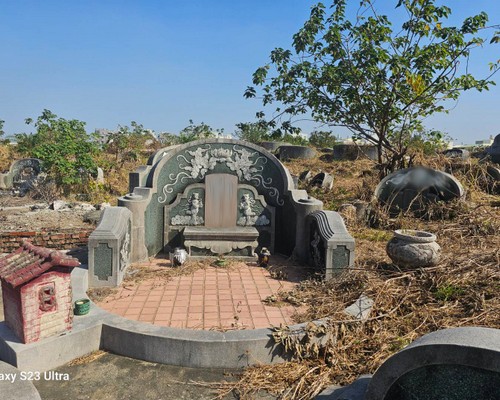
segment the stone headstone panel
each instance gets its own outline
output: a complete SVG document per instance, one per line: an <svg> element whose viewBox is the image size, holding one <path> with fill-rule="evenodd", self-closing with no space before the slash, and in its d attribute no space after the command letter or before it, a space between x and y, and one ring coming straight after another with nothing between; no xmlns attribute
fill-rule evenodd
<svg viewBox="0 0 500 400"><path fill-rule="evenodd" d="M486 151L489 156L490 156L492 161L496 163L500 163L500 134L498 134L495 138L493 144Z"/></svg>
<svg viewBox="0 0 500 400"><path fill-rule="evenodd" d="M97 170L97 174L96 179L97 183L102 184L104 184L105 183L104 172L102 168L98 167Z"/></svg>
<svg viewBox="0 0 500 400"><path fill-rule="evenodd" d="M281 145L277 151L279 159L283 161L295 159L313 159L316 155L316 151L311 148L306 146L286 145Z"/></svg>
<svg viewBox="0 0 500 400"><path fill-rule="evenodd" d="M205 226L208 228L227 228L236 226L237 207L238 195L238 180L237 176L229 174L215 174L206 176L205 185L205 208Z"/></svg>
<svg viewBox="0 0 500 400"><path fill-rule="evenodd" d="M152 256L163 250L165 246L177 247L181 246L182 234L178 231L175 237L164 235L169 229L172 234L174 226L165 220L165 207L173 206L178 194L182 194L189 185L199 184L205 186L206 177L215 174L229 174L237 177L238 186L247 185L254 187L259 195L264 196L267 205L274 207L286 207L288 212L286 216L277 211L274 236L279 239L276 243L277 247L294 246L295 240L291 235L295 233L294 218L290 215L297 215L289 192L294 190L293 182L290 174L274 156L261 147L246 142L228 139L207 139L161 150L149 161L155 165L148 166L149 171L135 179L142 185L134 188L134 199L127 196L119 199L119 205L130 208L133 214L134 246L133 259L138 260L146 256ZM297 198L307 197L306 193L297 190Z"/></svg>
<svg viewBox="0 0 500 400"><path fill-rule="evenodd" d="M308 216L306 224L308 251L308 264L318 271L324 272L325 279L329 279L354 264L355 239L348 233L344 223L339 213L332 211L315 211Z"/></svg>
<svg viewBox="0 0 500 400"><path fill-rule="evenodd" d="M443 153L447 158L465 160L469 159L470 155L469 151L465 149L455 148L451 149L449 149L444 151Z"/></svg>
<svg viewBox="0 0 500 400"><path fill-rule="evenodd" d="M384 205L388 207L391 214L396 214L402 211L412 210L415 211L424 211L427 204L439 201L448 201L462 197L464 193L463 187L457 179L451 175L443 172L424 167L414 167L399 170L385 177L378 185L375 190L375 197Z"/></svg>
<svg viewBox="0 0 500 400"><path fill-rule="evenodd" d="M118 286L123 279L126 269L130 263L132 247L131 239L131 213L127 208L121 207L106 207L103 211L99 224L89 237L88 245L89 253L89 287L114 286Z"/></svg>
<svg viewBox="0 0 500 400"><path fill-rule="evenodd" d="M372 377L365 395L364 400L383 400L440 399L456 400L471 399L493 400L499 398L500 390L500 330L491 328L469 327L462 327L437 331L426 335L417 340L384 362Z"/></svg>

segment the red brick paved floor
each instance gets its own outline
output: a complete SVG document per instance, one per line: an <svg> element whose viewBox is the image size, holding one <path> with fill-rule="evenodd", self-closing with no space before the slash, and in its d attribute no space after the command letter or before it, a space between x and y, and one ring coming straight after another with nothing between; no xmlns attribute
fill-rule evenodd
<svg viewBox="0 0 500 400"><path fill-rule="evenodd" d="M288 305L279 307L266 305L261 301L280 291L287 291L293 288L300 279L292 272L287 280L279 280L271 277L269 271L251 263L240 262L227 268L223 267L216 268L212 266L197 270L189 275L177 276L170 280L155 278L144 280L138 283L126 283L119 288L117 293L109 296L97 304L102 308L110 312L133 320L151 323L155 325L194 329L217 330L262 328L284 324L294 324L290 317L298 308ZM159 258L147 263L153 268L172 268L166 260Z"/></svg>

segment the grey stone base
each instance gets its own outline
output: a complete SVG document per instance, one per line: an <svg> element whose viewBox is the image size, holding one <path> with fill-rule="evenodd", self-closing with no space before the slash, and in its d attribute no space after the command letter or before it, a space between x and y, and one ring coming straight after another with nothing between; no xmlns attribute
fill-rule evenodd
<svg viewBox="0 0 500 400"><path fill-rule="evenodd" d="M258 244L257 239L260 233L253 227L216 228L194 227L187 227L183 229L184 245L187 249L189 256L200 257L222 254L229 257L252 257Z"/></svg>

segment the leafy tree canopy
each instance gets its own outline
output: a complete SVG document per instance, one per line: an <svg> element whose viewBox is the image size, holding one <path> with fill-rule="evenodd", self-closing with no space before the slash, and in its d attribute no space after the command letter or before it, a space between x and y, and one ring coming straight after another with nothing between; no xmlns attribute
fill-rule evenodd
<svg viewBox="0 0 500 400"><path fill-rule="evenodd" d="M91 173L96 173L97 169L93 157L97 149L92 139L85 131L85 123L78 120L67 120L63 118L59 118L49 110L45 109L35 122L29 117L25 122L29 125L33 124L37 131L31 135L25 133L16 135L18 151L22 154L41 159L45 170L53 177L59 186L64 186L82 183L83 179Z"/></svg>
<svg viewBox="0 0 500 400"><path fill-rule="evenodd" d="M309 143L314 146L318 148L331 148L336 144L338 140L333 133L329 131L316 130L311 133L309 139Z"/></svg>
<svg viewBox="0 0 500 400"><path fill-rule="evenodd" d="M290 129L292 117L310 114L314 120L328 125L346 127L356 137L366 139L379 148L379 163L383 162L383 152L389 159L389 170L404 163L404 156L408 150L408 139L416 130L421 130L423 119L437 112L447 112L448 100L457 100L461 92L471 89L486 90L493 84L491 77L499 69L499 62L491 63L489 76L477 79L468 70L469 57L474 49L487 43L487 38L480 35L487 31L488 16L483 12L465 19L459 27L445 24L452 13L450 7L437 5L435 0L400 0L394 3L405 21L395 26L387 16L377 11L372 0L348 3L356 9L348 10L347 0L334 0L329 10L321 2L312 7L309 19L293 37L293 50L277 48L271 52L270 63L257 69L253 75L253 84L262 88L259 93L264 106L274 103L279 104L273 117L266 121L274 128L281 122L282 130ZM256 87L248 87L244 97L257 97ZM489 43L498 43L500 35L497 30ZM257 118L266 118L263 112L258 112Z"/></svg>
<svg viewBox="0 0 500 400"><path fill-rule="evenodd" d="M223 129L215 129L215 130L208 125L203 122L199 124L195 124L193 120L189 120L189 125L180 131L179 135L179 139L181 143L185 143L196 140L206 138L213 138L219 136L223 134Z"/></svg>

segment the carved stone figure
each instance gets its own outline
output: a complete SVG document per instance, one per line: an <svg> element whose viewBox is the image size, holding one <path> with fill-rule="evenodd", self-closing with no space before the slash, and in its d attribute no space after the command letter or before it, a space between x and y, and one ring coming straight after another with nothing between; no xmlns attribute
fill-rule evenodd
<svg viewBox="0 0 500 400"><path fill-rule="evenodd" d="M199 197L199 193L193 193L188 201L188 209L186 212L186 214L191 216L191 221L190 221L192 225L198 225L202 223L198 214L199 213L201 208L203 208L203 202Z"/></svg>
<svg viewBox="0 0 500 400"><path fill-rule="evenodd" d="M250 226L254 224L255 222L255 213L251 207L255 204L255 200L251 198L249 194L243 194L243 195L240 202L239 208L242 212L245 219L244 225L246 226Z"/></svg>
<svg viewBox="0 0 500 400"><path fill-rule="evenodd" d="M311 253L313 261L314 267L318 268L322 267L322 259L321 252L319 248L319 244L321 240L320 233L316 230L314 230L313 235L313 239L311 242Z"/></svg>
<svg viewBox="0 0 500 400"><path fill-rule="evenodd" d="M120 269L124 269L129 263L130 257L130 236L129 232L127 232L123 241L122 246L120 252Z"/></svg>

